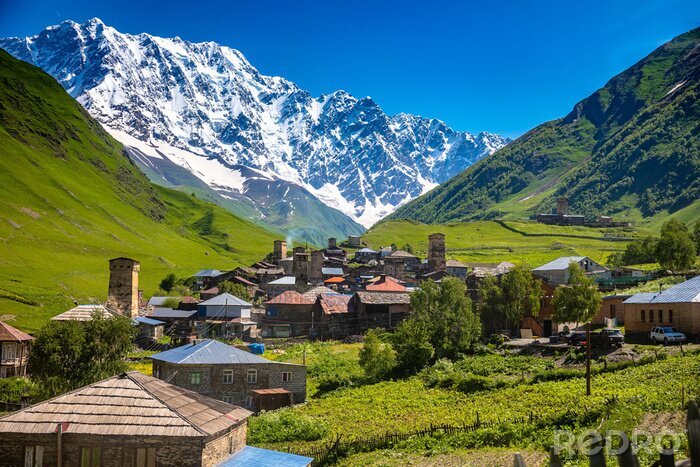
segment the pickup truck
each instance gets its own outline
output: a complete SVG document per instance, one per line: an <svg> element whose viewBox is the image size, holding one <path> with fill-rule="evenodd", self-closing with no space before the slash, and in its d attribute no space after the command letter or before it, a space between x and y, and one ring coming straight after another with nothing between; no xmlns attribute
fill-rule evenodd
<svg viewBox="0 0 700 467"><path fill-rule="evenodd" d="M686 337L683 333L678 331L671 327L664 326L654 328L650 333L650 338L653 344L664 343L662 344L667 345L673 343L683 343L686 341Z"/></svg>
<svg viewBox="0 0 700 467"><path fill-rule="evenodd" d="M624 345L624 336L618 329L604 329L598 332L593 332L590 334L591 346L595 348L611 348L615 347L620 348Z"/></svg>

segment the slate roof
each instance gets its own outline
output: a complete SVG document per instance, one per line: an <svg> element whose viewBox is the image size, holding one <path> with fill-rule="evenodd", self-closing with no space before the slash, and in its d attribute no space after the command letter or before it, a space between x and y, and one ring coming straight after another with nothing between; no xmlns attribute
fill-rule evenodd
<svg viewBox="0 0 700 467"><path fill-rule="evenodd" d="M239 298L229 293L222 293L222 294L200 303L199 306L237 306L252 307L252 305L246 301Z"/></svg>
<svg viewBox="0 0 700 467"><path fill-rule="evenodd" d="M150 357L153 360L177 364L250 364L273 363L268 360L241 349L223 343L212 339L206 339L192 344L188 344L155 354Z"/></svg>
<svg viewBox="0 0 700 467"><path fill-rule="evenodd" d="M156 308L147 316L150 318L173 319L190 319L194 318L197 314L197 310L181 310L169 308Z"/></svg>
<svg viewBox="0 0 700 467"><path fill-rule="evenodd" d="M467 266L463 263L459 261L452 259L446 261L446 267L451 268L467 268Z"/></svg>
<svg viewBox="0 0 700 467"><path fill-rule="evenodd" d="M59 321L89 321L93 319L93 314L96 313L105 318L112 318L113 314L102 305L94 304L88 304L84 305L79 305L51 318L52 320Z"/></svg>
<svg viewBox="0 0 700 467"><path fill-rule="evenodd" d="M54 434L58 423L64 423L64 433L80 435L90 434L109 436L152 436L205 438L225 431L237 425L251 415L250 411L196 393L134 371L104 380L10 414L0 419L0 433L21 433Z"/></svg>
<svg viewBox="0 0 700 467"><path fill-rule="evenodd" d="M33 337L17 329L2 321L0 321L0 341L9 342L9 341L18 342L33 340Z"/></svg>
<svg viewBox="0 0 700 467"><path fill-rule="evenodd" d="M342 276L344 273L342 268L338 268L322 267L322 274L325 275Z"/></svg>
<svg viewBox="0 0 700 467"><path fill-rule="evenodd" d="M315 301L307 298L303 295L295 291L286 291L278 295L272 299L264 303L272 305L274 304L293 305L311 305L315 303Z"/></svg>
<svg viewBox="0 0 700 467"><path fill-rule="evenodd" d="M362 291L356 293L361 303L368 304L390 305L391 304L410 304L410 294L406 292L380 292Z"/></svg>
<svg viewBox="0 0 700 467"><path fill-rule="evenodd" d="M302 294L305 297L310 300L315 301L320 295L325 294L333 294L337 293L337 292L327 287L323 286L317 286L308 290Z"/></svg>
<svg viewBox="0 0 700 467"><path fill-rule="evenodd" d="M417 258L416 256L403 250L397 250L395 251L389 255L389 257L394 258L404 257L405 258Z"/></svg>
<svg viewBox="0 0 700 467"><path fill-rule="evenodd" d="M245 447L217 465L217 467L305 467L310 465L313 460L313 458L282 452L269 450L251 446L245 446Z"/></svg>
<svg viewBox="0 0 700 467"><path fill-rule="evenodd" d="M566 270L569 266L571 262L579 262L586 258L585 256L567 256L558 258L543 265L533 269L533 271L543 271L562 270Z"/></svg>
<svg viewBox="0 0 700 467"><path fill-rule="evenodd" d="M205 269L199 271L192 276L195 277L217 277L224 273L216 269Z"/></svg>
<svg viewBox="0 0 700 467"><path fill-rule="evenodd" d="M293 276L285 276L278 279L269 282L266 284L275 285L295 285L296 283L296 278Z"/></svg>
<svg viewBox="0 0 700 467"><path fill-rule="evenodd" d="M700 303L700 276L695 277L660 292L648 292L635 294L622 303L638 304L673 303Z"/></svg>

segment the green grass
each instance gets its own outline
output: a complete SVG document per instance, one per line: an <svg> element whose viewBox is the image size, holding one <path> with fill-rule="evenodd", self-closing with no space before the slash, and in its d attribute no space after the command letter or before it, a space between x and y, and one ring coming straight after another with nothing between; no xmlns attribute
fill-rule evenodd
<svg viewBox="0 0 700 467"><path fill-rule="evenodd" d="M507 225L521 231L533 234L546 234L552 236L527 236L511 231L493 221L477 221L432 225L409 221L386 221L378 224L368 231L363 237L364 242L375 249L393 243L401 247L407 243L412 245L417 256L425 256L427 252L427 240L429 233L442 232L446 237L447 256L461 261L493 263L504 261L527 264L533 267L538 266L558 257L572 255L585 255L603 264L611 253L624 250L627 242L612 242L603 240L604 235L627 236L631 238L637 234L633 229L600 229L584 227L552 226L530 222L507 221ZM587 236L596 238L577 238L573 235Z"/></svg>
<svg viewBox="0 0 700 467"><path fill-rule="evenodd" d="M168 272L187 277L201 268L231 269L239 265L252 263L271 251L275 235L220 208L184 193L151 185L147 179L123 153L121 145L113 139L51 78L37 68L14 59L0 50L0 207L0 315L15 315L12 325L29 332L36 331L52 316L72 306L74 302L102 302L107 298L108 259L122 255L141 261L140 286L147 295L155 291L159 282Z"/></svg>

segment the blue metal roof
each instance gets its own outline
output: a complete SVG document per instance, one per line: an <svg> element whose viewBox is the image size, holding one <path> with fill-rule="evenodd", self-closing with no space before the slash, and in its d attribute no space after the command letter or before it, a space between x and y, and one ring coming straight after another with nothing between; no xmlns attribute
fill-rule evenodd
<svg viewBox="0 0 700 467"><path fill-rule="evenodd" d="M199 306L237 306L250 307L253 305L246 301L239 298L229 293L223 293L201 303L200 302Z"/></svg>
<svg viewBox="0 0 700 467"><path fill-rule="evenodd" d="M295 285L296 283L296 278L293 276L285 276L276 280L268 282L268 284L275 285Z"/></svg>
<svg viewBox="0 0 700 467"><path fill-rule="evenodd" d="M568 268L571 262L575 262L577 263L587 257L583 256L567 256L558 258L543 265L533 269L535 271L543 271L560 270L564 270Z"/></svg>
<svg viewBox="0 0 700 467"><path fill-rule="evenodd" d="M204 269L206 270L201 270L196 273L195 273L193 277L217 277L222 274L224 274L222 272L216 269Z"/></svg>
<svg viewBox="0 0 700 467"><path fill-rule="evenodd" d="M287 453L249 446L247 446L235 453L230 457L219 464L218 467L305 467L310 465L313 460L313 458Z"/></svg>
<svg viewBox="0 0 700 467"><path fill-rule="evenodd" d="M165 322L157 320L142 316L138 316L134 318L133 317L133 321L139 324L143 324L155 326L161 325L165 324Z"/></svg>
<svg viewBox="0 0 700 467"><path fill-rule="evenodd" d="M180 310L169 308L156 308L151 312L149 313L148 317L153 318L159 318L164 319L168 318L173 319L190 319L195 317L198 311L194 310Z"/></svg>
<svg viewBox="0 0 700 467"><path fill-rule="evenodd" d="M246 351L237 348L212 339L208 339L192 344L188 344L150 356L153 360L179 364L248 364L273 363L270 361Z"/></svg>
<svg viewBox="0 0 700 467"><path fill-rule="evenodd" d="M325 275L337 275L342 276L344 273L342 268L323 267L322 270L322 274Z"/></svg>
<svg viewBox="0 0 700 467"><path fill-rule="evenodd" d="M664 290L660 292L648 292L636 294L623 302L632 304L659 303L679 303L700 302L700 275Z"/></svg>

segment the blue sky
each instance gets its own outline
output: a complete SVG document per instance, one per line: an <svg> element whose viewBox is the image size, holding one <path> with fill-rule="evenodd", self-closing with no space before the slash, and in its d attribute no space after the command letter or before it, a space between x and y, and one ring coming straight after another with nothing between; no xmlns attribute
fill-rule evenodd
<svg viewBox="0 0 700 467"><path fill-rule="evenodd" d="M278 0L236 1L106 1L84 0L64 1L0 0L0 36L32 36L48 25L71 19L78 21L96 17L123 32L174 36L193 41L214 41L239 49L262 73L284 76L315 95L343 89L358 97L371 96L389 114L404 112L442 119L455 129L475 132L485 130L514 137L547 120L565 115L575 103L672 37L700 25L700 4L697 0L517 1L334 1Z"/></svg>

